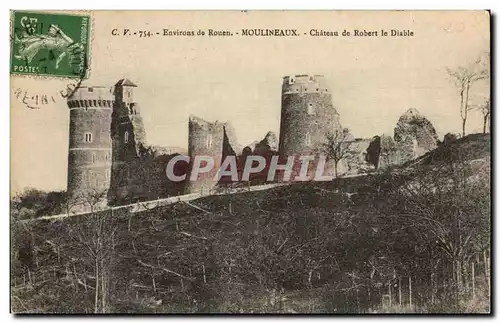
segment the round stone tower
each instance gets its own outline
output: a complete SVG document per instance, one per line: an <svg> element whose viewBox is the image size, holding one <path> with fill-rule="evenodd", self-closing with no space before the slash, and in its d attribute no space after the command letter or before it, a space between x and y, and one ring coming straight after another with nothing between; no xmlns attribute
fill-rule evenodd
<svg viewBox="0 0 500 323"><path fill-rule="evenodd" d="M190 157L190 166L187 174L186 193L200 193L205 195L210 193L217 183L214 179L221 164L223 152L225 130L224 129L225 124L219 121L209 122L195 116L190 116L189 121L188 154ZM197 176L196 180L192 181L190 179L194 162L197 156L204 156L211 157L214 162L214 166L209 172L200 174Z"/></svg>
<svg viewBox="0 0 500 323"><path fill-rule="evenodd" d="M114 100L112 88L99 86L79 86L68 99L67 103L70 111L69 136L68 171L67 188L68 195L74 205L89 203L90 199L105 201L109 187L112 163L112 144L110 128Z"/></svg>
<svg viewBox="0 0 500 323"><path fill-rule="evenodd" d="M279 149L280 156L285 158L294 155L305 155L317 153L320 143L325 142L327 134L341 128L339 120L339 115L333 105L331 95L329 91L327 83L322 75L297 75L283 77L282 91L281 120L280 130Z"/></svg>

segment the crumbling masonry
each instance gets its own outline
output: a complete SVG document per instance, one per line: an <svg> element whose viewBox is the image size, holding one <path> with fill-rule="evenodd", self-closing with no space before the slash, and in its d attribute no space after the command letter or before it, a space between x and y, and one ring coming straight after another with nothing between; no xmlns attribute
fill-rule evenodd
<svg viewBox="0 0 500 323"><path fill-rule="evenodd" d="M279 155L282 161L289 156L317 154L328 133L342 129L339 114L335 108L325 78L321 75L296 75L283 77L281 100L281 120L279 138L271 131L261 140L242 148L237 142L234 128L227 122L209 122L194 116L190 116L188 126L189 135L188 152L192 164L178 162L174 170L175 175L187 175L188 180L195 156L212 156L215 162L212 172L202 174L197 181L171 182L166 177L165 169L169 160L180 153L159 147L148 146L139 104L134 97L137 86L128 79L121 79L113 87L95 86L79 86L67 101L70 112L68 167L68 195L72 200L87 204L86 208L97 200L102 204L122 204L190 193L210 194L219 184L228 183L223 179L217 183L214 179L218 168L226 156L232 155L237 157L239 172L248 155L263 155L268 163L272 156ZM394 131L394 138L386 136L377 136L372 139L351 139L351 156L341 163L341 173L354 173L371 168L401 163L419 156L436 147L437 136L432 124L414 109L409 109L400 119ZM256 173L250 181L256 183L265 182L265 178Z"/></svg>

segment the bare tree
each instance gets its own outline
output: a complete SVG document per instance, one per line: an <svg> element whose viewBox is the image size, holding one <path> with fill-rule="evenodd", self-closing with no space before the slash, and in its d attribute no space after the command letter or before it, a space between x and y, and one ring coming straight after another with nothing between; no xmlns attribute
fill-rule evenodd
<svg viewBox="0 0 500 323"><path fill-rule="evenodd" d="M442 265L446 265L452 273L453 291L456 301L467 290L464 272L464 265L489 247L489 217L490 213L489 198L489 189L484 179L476 178L472 169L467 162L459 162L445 163L433 171L420 170L415 175L414 179L399 186L394 190L388 200L393 206L394 213L391 217L400 223L404 227L412 229L418 241L426 245L428 241L433 241L437 252L435 257L442 260ZM435 266L431 272L433 276L437 275Z"/></svg>
<svg viewBox="0 0 500 323"><path fill-rule="evenodd" d="M71 196L67 195L61 202L61 209L63 213L68 215L68 217L71 213L73 208L78 206L78 201L74 198Z"/></svg>
<svg viewBox="0 0 500 323"><path fill-rule="evenodd" d="M465 136L466 130L466 124L468 116L468 113L472 108L470 104L470 91L475 82L489 78L489 70L485 63L485 58L480 57L471 64L464 66L459 66L454 69L446 68L447 73L451 78L460 96L461 103L460 104L460 114L462 122L462 136Z"/></svg>
<svg viewBox="0 0 500 323"><path fill-rule="evenodd" d="M482 114L483 116L483 133L486 133L488 124L489 124L491 115L491 103L489 98L484 104L479 106L478 109Z"/></svg>
<svg viewBox="0 0 500 323"><path fill-rule="evenodd" d="M90 190L86 192L81 195L81 200L86 208L89 208L90 212L92 213L102 207L105 203L107 192L106 190L101 190L93 189L95 190Z"/></svg>
<svg viewBox="0 0 500 323"><path fill-rule="evenodd" d="M98 208L102 201L105 192L92 191L84 195L83 198L90 208L90 214L78 218L76 224L70 225L71 237L74 240L75 254L84 264L92 269L95 276L94 293L94 313L104 313L109 312L109 303L111 280L111 269L114 259L115 238L117 227L116 219L113 215L113 209L99 211Z"/></svg>
<svg viewBox="0 0 500 323"><path fill-rule="evenodd" d="M345 128L341 129L338 129L331 133L327 134L327 141L321 145L320 150L326 154L327 158L333 160L334 164L335 177L339 176L338 175L338 163L350 153L351 137L349 129Z"/></svg>

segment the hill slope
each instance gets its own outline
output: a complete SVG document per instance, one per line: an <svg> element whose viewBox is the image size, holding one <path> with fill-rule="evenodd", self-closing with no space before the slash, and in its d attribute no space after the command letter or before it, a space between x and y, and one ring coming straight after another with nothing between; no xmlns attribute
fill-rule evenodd
<svg viewBox="0 0 500 323"><path fill-rule="evenodd" d="M450 308L451 283L454 279L453 262L466 260L452 256L455 251L470 257L489 247L489 135L473 135L440 147L417 160L380 174L322 182L297 183L268 190L202 198L191 202L174 204L134 215L121 210L119 214L94 215L30 224L12 224L16 238L13 242L13 311L87 312L366 312L382 306L388 298L395 302L399 291L403 303L407 303L412 292L413 305L438 310L440 299L445 309ZM450 174L456 175L457 181L479 171L484 175L458 189L449 185ZM463 234L463 230L475 234L467 245L457 244L454 237ZM453 226L456 214L464 214L460 233ZM440 223L445 234L431 235L436 221ZM483 160L480 167L470 167L471 160ZM477 266L477 273L488 265L486 261ZM429 307L429 294L433 295L433 308ZM426 187L431 175L433 186ZM421 219L423 214L433 221Z"/></svg>

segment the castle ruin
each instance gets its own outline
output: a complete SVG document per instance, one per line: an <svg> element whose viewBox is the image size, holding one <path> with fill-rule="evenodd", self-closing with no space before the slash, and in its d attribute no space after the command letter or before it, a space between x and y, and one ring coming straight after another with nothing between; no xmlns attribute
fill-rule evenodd
<svg viewBox="0 0 500 323"><path fill-rule="evenodd" d="M218 182L214 179L223 160L228 156L236 156L239 174L249 155L264 156L268 164L262 174L253 174L250 181L255 184L265 182L271 156L279 155L282 165L288 156L318 155L328 134L343 129L340 123L340 116L335 108L324 75L296 75L283 77L281 100L281 118L279 138L270 131L263 139L243 148L238 144L234 128L227 122L209 122L195 116L189 116L188 129L189 135L187 152L191 163L176 162L174 172L177 176L186 175L186 181L172 183L166 176L165 170L168 160L180 154L163 147L148 146L139 104L134 97L137 85L128 79L121 79L113 87L95 86L79 86L67 101L70 112L68 167L68 196L73 200L89 204L91 200L106 205L126 204L141 200L148 200L190 193L209 194L220 185L230 183L223 178ZM400 118L394 133L394 139L376 136L372 139L350 138L352 153L341 164L341 174L352 173L399 163L419 156L435 148L437 141L436 132L428 120L424 118L414 109L410 109ZM210 172L200 174L197 181L189 181L195 156L211 156L215 164ZM316 160L310 163L310 169L314 169Z"/></svg>
<svg viewBox="0 0 500 323"><path fill-rule="evenodd" d="M164 167L165 159L169 159L168 155L155 155L147 145L145 131L139 105L134 98L134 92L137 86L128 79L121 79L113 87L93 86L79 86L68 99L67 103L70 110L69 145L68 162L68 180L67 189L69 198L77 204L86 204L85 209L91 204L101 204L105 201L109 204L118 204L137 200L164 197L170 193L180 191L179 185L173 185L165 181Z"/></svg>
<svg viewBox="0 0 500 323"><path fill-rule="evenodd" d="M316 153L320 144L324 142L327 134L342 129L339 120L340 117L333 105L331 93L330 94L324 76L320 75L297 75L283 77L282 93L281 116L279 147L279 153L281 157L296 155L307 155Z"/></svg>
<svg viewBox="0 0 500 323"><path fill-rule="evenodd" d="M86 199L91 194L108 191L110 183L112 166L112 139L110 129L115 98L113 94L113 89L108 87L93 87L79 86L68 99L67 103L70 111L69 126L68 178L67 191L70 199L75 200Z"/></svg>

